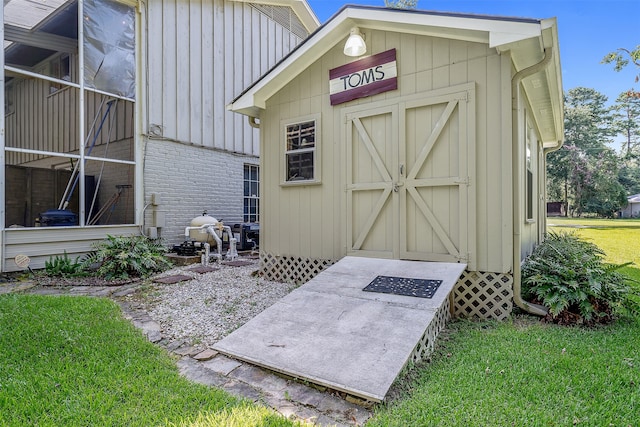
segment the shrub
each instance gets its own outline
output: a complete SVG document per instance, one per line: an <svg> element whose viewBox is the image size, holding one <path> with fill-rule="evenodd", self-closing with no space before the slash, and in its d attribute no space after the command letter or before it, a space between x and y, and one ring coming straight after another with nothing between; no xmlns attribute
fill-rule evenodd
<svg viewBox="0 0 640 427"><path fill-rule="evenodd" d="M49 260L45 261L45 275L52 277L70 277L82 275L83 270L78 257L72 262L65 250L63 256L56 255L55 257L50 257Z"/></svg>
<svg viewBox="0 0 640 427"><path fill-rule="evenodd" d="M96 274L109 280L118 279L125 279L131 276L146 277L155 272L166 270L171 264L165 255L168 250L157 240L152 240L142 236L109 236L104 240L93 245L95 250L82 261L83 268L97 268Z"/></svg>
<svg viewBox="0 0 640 427"><path fill-rule="evenodd" d="M523 297L541 303L549 309L549 318L557 323L605 323L612 320L614 312L619 311L638 313L638 287L626 282L624 277L617 270L629 264L611 264L603 262L604 252L594 244L580 239L575 233L552 233L548 234L546 240L534 250L523 265Z"/></svg>

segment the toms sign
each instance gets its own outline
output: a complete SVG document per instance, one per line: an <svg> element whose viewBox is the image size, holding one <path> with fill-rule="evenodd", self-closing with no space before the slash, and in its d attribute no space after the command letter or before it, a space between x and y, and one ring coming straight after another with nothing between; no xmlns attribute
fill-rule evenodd
<svg viewBox="0 0 640 427"><path fill-rule="evenodd" d="M329 71L330 101L331 105L336 105L356 99L370 96L384 92L397 89L397 74L396 49L392 49L333 69Z"/></svg>

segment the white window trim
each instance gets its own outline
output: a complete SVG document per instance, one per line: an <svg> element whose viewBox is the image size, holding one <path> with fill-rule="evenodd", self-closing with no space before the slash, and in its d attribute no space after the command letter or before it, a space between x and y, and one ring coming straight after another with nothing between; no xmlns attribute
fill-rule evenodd
<svg viewBox="0 0 640 427"><path fill-rule="evenodd" d="M320 154L322 133L321 128L320 112L315 114L301 116L281 121L280 126L280 132L282 140L280 142L281 151L280 152L281 170L280 185L284 187L288 187L321 184L321 156ZM315 136L314 147L295 150L286 150L287 138L287 126L310 121L315 121ZM313 152L313 160L314 164L313 173L313 179L292 181L287 181L287 155L294 153L299 154Z"/></svg>
<svg viewBox="0 0 640 427"><path fill-rule="evenodd" d="M252 181L250 176L248 180L243 177L243 187L247 181L252 182L256 182L258 186L258 195L248 195L244 194L243 198L243 222L258 222L260 221L260 178L259 172L260 170L260 166L256 164L245 163L243 167L243 176L245 168L249 168L249 172L253 168L257 169L258 175L257 181ZM246 200L256 200L256 205L255 220L251 221L252 214L250 210L248 214L244 212Z"/></svg>
<svg viewBox="0 0 640 427"><path fill-rule="evenodd" d="M525 205L524 214L526 223L531 224L536 222L537 200L535 196L536 184L536 175L537 166L536 157L533 148L533 140L536 139L532 137L533 129L529 125L530 122L527 116L525 123L525 155L524 162L525 180L524 184L525 196ZM532 188L529 190L529 185ZM529 178L529 174L532 176ZM529 179L532 181L529 183Z"/></svg>

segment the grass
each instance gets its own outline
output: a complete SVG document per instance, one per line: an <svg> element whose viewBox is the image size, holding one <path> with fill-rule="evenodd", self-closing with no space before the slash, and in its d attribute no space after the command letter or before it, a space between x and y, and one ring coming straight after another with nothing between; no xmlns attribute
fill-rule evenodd
<svg viewBox="0 0 640 427"><path fill-rule="evenodd" d="M640 228L640 219L617 219L613 220L609 219L593 218L582 218L560 217L547 217L547 223L562 226L587 226L611 228L630 227Z"/></svg>
<svg viewBox="0 0 640 427"><path fill-rule="evenodd" d="M597 245L607 254L606 261L618 264L631 262L635 264L621 269L622 273L635 280L640 282L640 219L609 220L605 219L559 218L548 218L548 224L555 224L550 229L557 230L572 230L584 239Z"/></svg>
<svg viewBox="0 0 640 427"><path fill-rule="evenodd" d="M544 325L528 317L505 323L456 321L449 326L446 338L442 340L431 364L423 365L404 378L399 386L401 398L379 408L368 426L559 426L575 425L596 426L640 426L640 320L629 320L592 330Z"/></svg>
<svg viewBox="0 0 640 427"><path fill-rule="evenodd" d="M109 300L78 297L49 297L13 294L0 296L0 426L90 426L292 426L291 422L266 409L232 397L222 391L190 382L179 375L173 359L164 351L145 340L141 333L122 317L119 307Z"/></svg>
<svg viewBox="0 0 640 427"><path fill-rule="evenodd" d="M395 386L399 398L379 407L368 426L560 426L573 425L596 426L635 426L640 424L640 319L622 319L614 324L593 329L571 328L540 324L536 318L522 315L509 322L471 321L462 320L451 322L430 363L419 366L400 379ZM640 281L640 220L607 220L550 218L549 223L561 225L600 246L607 254L607 262L620 263L631 261L636 264L620 270L629 277Z"/></svg>

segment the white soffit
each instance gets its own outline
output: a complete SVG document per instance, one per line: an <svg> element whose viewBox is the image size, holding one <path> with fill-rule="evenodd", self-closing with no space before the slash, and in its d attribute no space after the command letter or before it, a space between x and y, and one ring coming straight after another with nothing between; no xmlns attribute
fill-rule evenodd
<svg viewBox="0 0 640 427"><path fill-rule="evenodd" d="M4 0L4 24L17 27L26 30L31 31L44 22L60 8L73 1L71 0ZM2 48L7 49L13 42L4 39Z"/></svg>
<svg viewBox="0 0 640 427"><path fill-rule="evenodd" d="M4 0L4 23L31 30L44 21L59 8L70 2L67 0Z"/></svg>
<svg viewBox="0 0 640 427"><path fill-rule="evenodd" d="M414 11L395 11L391 12L387 9L375 8L366 9L358 8L345 9L346 18L351 18L363 27L369 26L376 29L384 30L391 29L395 31L415 34L439 36L459 40L489 43L490 47L497 47L502 45L540 36L541 31L540 24L537 20L527 19L512 19L488 16Z"/></svg>

